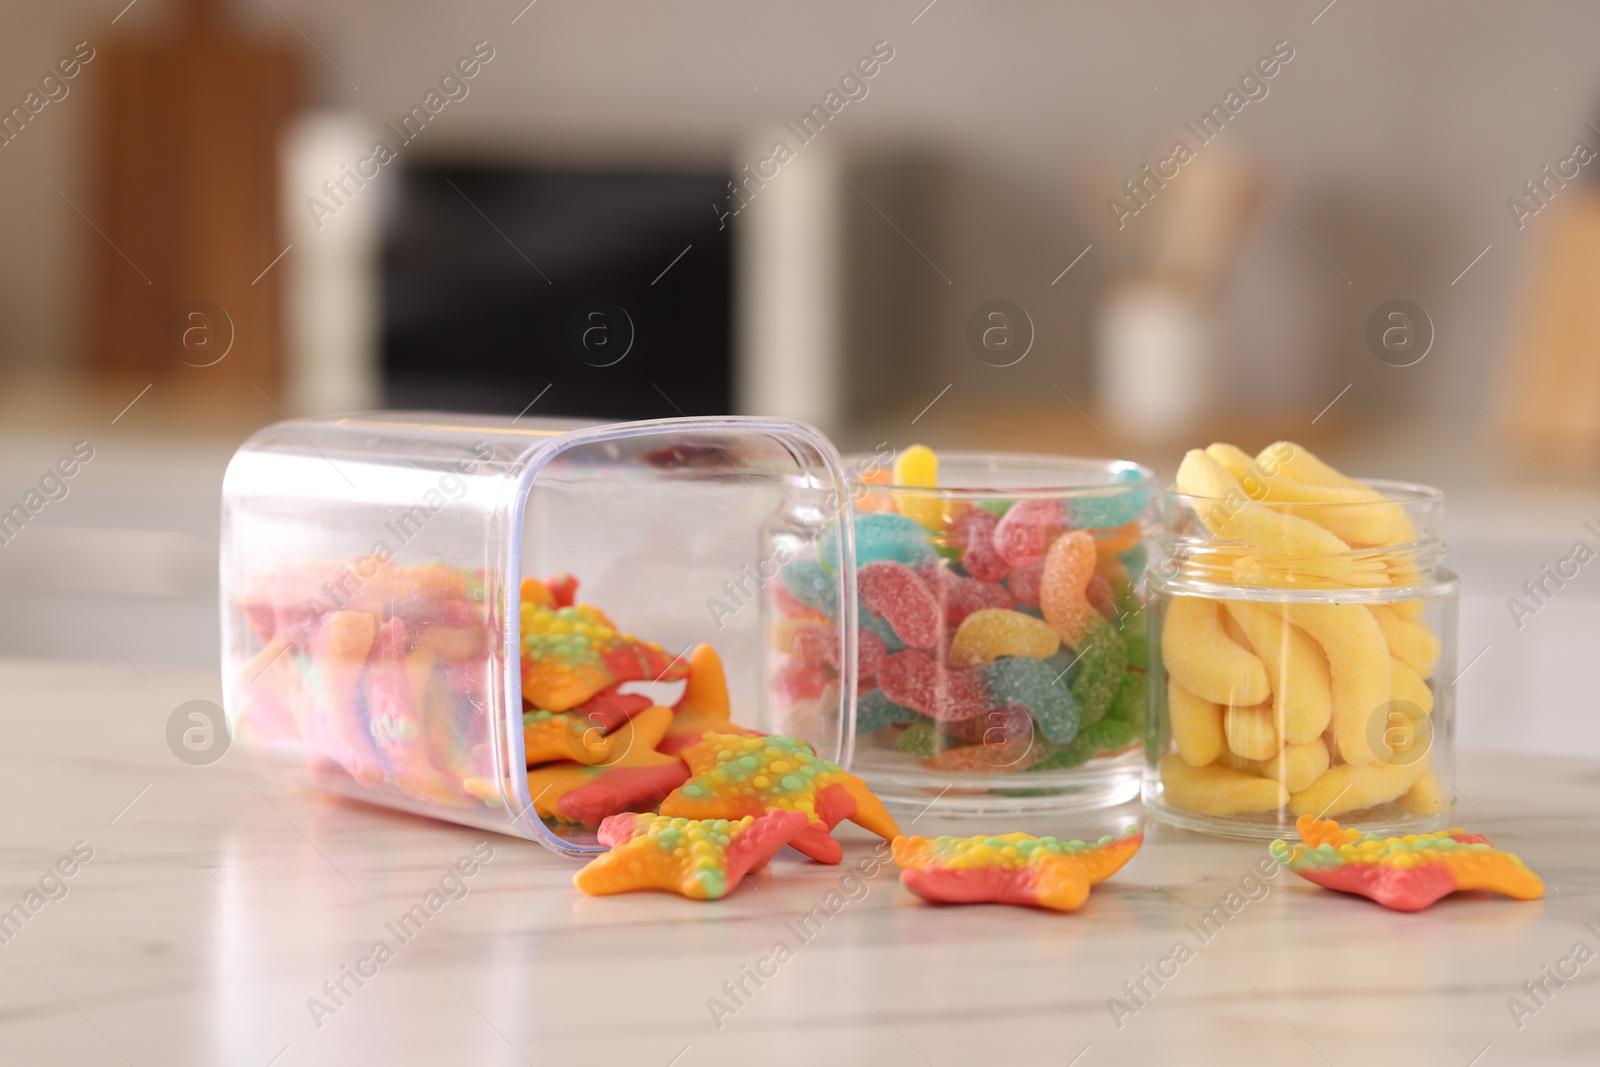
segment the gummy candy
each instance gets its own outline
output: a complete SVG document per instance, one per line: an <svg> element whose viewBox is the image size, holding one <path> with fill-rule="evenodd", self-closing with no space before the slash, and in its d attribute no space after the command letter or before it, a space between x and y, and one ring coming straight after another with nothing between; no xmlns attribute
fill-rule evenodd
<svg viewBox="0 0 1600 1067"><path fill-rule="evenodd" d="M988 608L1009 608L1013 606L1013 598L1003 585L959 576L940 560L920 565L917 571L935 598L943 607L945 624L952 629L958 627L974 612Z"/></svg>
<svg viewBox="0 0 1600 1067"><path fill-rule="evenodd" d="M965 513L951 525L950 542L962 550L961 561L963 567L971 577L985 583L997 582L1004 579L1012 565L995 550L993 538L994 531L1000 521L996 515L980 508Z"/></svg>
<svg viewBox="0 0 1600 1067"><path fill-rule="evenodd" d="M938 487L938 458L932 450L923 445L914 445L897 454L893 467L894 483L900 486ZM904 494L899 500L900 511L928 529L936 530L942 527L943 503L936 495L930 494Z"/></svg>
<svg viewBox="0 0 1600 1067"><path fill-rule="evenodd" d="M606 732L615 730L638 713L651 706L653 702L647 696L620 693L614 688L597 694L571 711Z"/></svg>
<svg viewBox="0 0 1600 1067"><path fill-rule="evenodd" d="M1018 704L1031 708L1040 731L1048 740L1055 742L1070 742L1079 730L1079 709L1071 692L1057 681L1058 676L1047 661L1024 658L1005 658L974 671L985 681L990 707Z"/></svg>
<svg viewBox="0 0 1600 1067"><path fill-rule="evenodd" d="M525 757L528 766L558 760L572 760L587 764L603 764L610 755L610 742L603 731L587 718L572 712L550 712L543 709L523 712L523 726Z"/></svg>
<svg viewBox="0 0 1600 1067"><path fill-rule="evenodd" d="M1193 766L1174 753L1163 757L1160 766L1160 775L1163 785L1163 798L1175 807L1205 815L1225 816L1278 810L1288 802L1290 794L1283 784L1274 780L1232 770L1215 762L1199 767Z"/></svg>
<svg viewBox="0 0 1600 1067"><path fill-rule="evenodd" d="M740 818L776 809L804 812L809 826L790 843L804 853L823 862L838 863L843 851L828 833L845 818L886 839L898 833L894 820L861 781L832 762L818 758L806 743L795 738L774 737L754 738L725 734L708 734L681 753L694 776L661 802L662 814L695 818Z"/></svg>
<svg viewBox="0 0 1600 1067"><path fill-rule="evenodd" d="M1019 602L1034 606L1040 606L1045 560L1041 559L1015 568L1008 575L1006 585L1010 593Z"/></svg>
<svg viewBox="0 0 1600 1067"><path fill-rule="evenodd" d="M1069 645L1075 648L1098 614L1087 600L1086 590L1095 570L1096 554L1093 538L1084 531L1074 530L1060 537L1049 546L1040 589L1040 602L1045 617Z"/></svg>
<svg viewBox="0 0 1600 1067"><path fill-rule="evenodd" d="M603 817L633 805L639 790L648 791L663 775L686 774L687 769L678 757L657 750L674 716L672 709L653 706L636 715L616 731L608 735L611 750L604 764L591 765L572 761L546 762L527 771L527 779L534 811L538 816L593 824ZM580 818L565 799L568 793L594 783L608 785L605 795L620 804L612 810L599 812L591 818ZM653 772L645 775L614 773L618 771L641 769ZM593 815L595 803L592 797L584 812Z"/></svg>
<svg viewBox="0 0 1600 1067"><path fill-rule="evenodd" d="M1493 848L1486 838L1459 830L1398 837L1380 837L1303 814L1295 824L1303 844L1277 839L1268 847L1275 861L1319 886L1364 896L1392 910L1411 912L1423 909L1455 891L1486 890L1524 901L1541 898L1545 885L1518 856Z"/></svg>
<svg viewBox="0 0 1600 1067"><path fill-rule="evenodd" d="M1118 609L1110 582L1097 573L1091 576L1085 590L1085 598L1101 616L1109 621L1116 618Z"/></svg>
<svg viewBox="0 0 1600 1067"><path fill-rule="evenodd" d="M635 813L613 815L600 824L600 840L611 847L574 875L574 884L586 894L605 895L644 889L666 889L694 900L716 900L726 895L749 873L764 866L780 848L805 828L806 818L801 812L775 810L737 820L719 819L699 820Z"/></svg>
<svg viewBox="0 0 1600 1067"><path fill-rule="evenodd" d="M964 838L897 837L891 845L894 861L902 872L902 881L913 893L930 901L950 903L998 903L1041 907L1061 911L1075 910L1087 900L1091 886L1102 882L1122 867L1140 848L1144 836L1137 827L1130 827L1121 840L1106 836L1093 844L1018 833Z"/></svg>
<svg viewBox="0 0 1600 1067"><path fill-rule="evenodd" d="M1148 505L1151 485L1138 469L1130 466L1114 472L1111 483L1128 486L1122 491L1103 489L1069 498L1067 504L1069 524L1079 529L1100 529L1121 527L1138 519Z"/></svg>
<svg viewBox="0 0 1600 1067"><path fill-rule="evenodd" d="M680 660L670 659L660 646L617 631L603 613L587 604L550 609L530 602L521 607L524 698L538 708L552 711L567 711L619 682L635 680L676 680L684 677L687 668Z"/></svg>
<svg viewBox="0 0 1600 1067"><path fill-rule="evenodd" d="M1223 628L1220 602L1203 598L1183 596L1170 598L1162 631L1162 662L1170 677L1190 693L1216 704L1258 704L1270 698L1271 690L1266 669L1253 652L1236 642Z"/></svg>
<svg viewBox="0 0 1600 1067"><path fill-rule="evenodd" d="M1017 567L1030 563L1045 555L1053 533L1063 527L1061 501L1053 499L1030 498L1017 501L998 522L993 533L994 550L1009 564Z"/></svg>
<svg viewBox="0 0 1600 1067"><path fill-rule="evenodd" d="M836 576L826 571L818 560L807 557L790 560L780 569L781 589L795 601L830 620L835 619L838 613L838 581Z"/></svg>
<svg viewBox="0 0 1600 1067"><path fill-rule="evenodd" d="M1125 646L1114 628L1096 614L1077 647L1077 672L1070 684L1072 696L1078 705L1082 723L1095 722L1106 713L1123 682L1128 660Z"/></svg>
<svg viewBox="0 0 1600 1067"><path fill-rule="evenodd" d="M1269 607L1245 601L1227 601L1224 606L1228 614L1242 631L1267 671L1273 696L1275 722L1281 726L1286 742L1293 744L1306 743L1321 736L1332 718L1332 698L1328 664L1321 652L1308 638Z"/></svg>
<svg viewBox="0 0 1600 1067"><path fill-rule="evenodd" d="M857 704L855 733L860 734L871 733L891 724L916 722L920 717L914 710L894 703L879 689L874 688L860 696Z"/></svg>
<svg viewBox="0 0 1600 1067"><path fill-rule="evenodd" d="M896 636L915 648L927 649L937 643L941 629L941 613L939 604L914 570L902 563L884 560L867 564L858 570L857 583L863 603L872 614L887 619Z"/></svg>
<svg viewBox="0 0 1600 1067"><path fill-rule="evenodd" d="M928 540L929 531L914 519L895 513L877 513L857 516L853 523L857 566L889 559L912 567L937 557ZM824 559L838 558L838 536L830 529L819 539L819 555Z"/></svg>
<svg viewBox="0 0 1600 1067"><path fill-rule="evenodd" d="M1060 645L1060 637L1051 626L1043 621L1017 612L1000 609L985 609L972 613L962 621L950 646L948 657L953 666L965 668L980 666L1003 656L1021 656L1043 659L1056 653Z"/></svg>

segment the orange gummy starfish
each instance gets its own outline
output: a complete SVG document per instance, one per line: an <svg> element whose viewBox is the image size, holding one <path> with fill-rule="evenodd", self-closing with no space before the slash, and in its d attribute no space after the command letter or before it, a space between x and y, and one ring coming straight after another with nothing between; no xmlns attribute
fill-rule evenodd
<svg viewBox="0 0 1600 1067"><path fill-rule="evenodd" d="M614 739L588 719L574 712L552 712L540 710L523 712L523 729L526 765L531 766L557 760L570 760L590 765L607 763Z"/></svg>
<svg viewBox="0 0 1600 1067"><path fill-rule="evenodd" d="M780 848L805 828L806 818L800 811L775 810L737 820L695 820L639 813L618 814L603 820L598 839L612 848L574 875L574 884L587 894L604 895L647 889L665 889L695 900L716 900L728 894L747 873L763 867Z"/></svg>
<svg viewBox="0 0 1600 1067"><path fill-rule="evenodd" d="M1131 826L1121 840L1105 836L1093 844L1018 833L984 837L896 837L891 852L906 887L926 900L950 903L996 903L1035 906L1060 911L1074 911L1087 900L1091 886L1103 882L1123 866L1140 848L1144 836L1138 826Z"/></svg>
<svg viewBox="0 0 1600 1067"><path fill-rule="evenodd" d="M709 732L760 735L731 723L729 693L722 661L712 645L703 644L695 647L688 658L687 681L682 695L674 707L675 716L659 748L662 752L677 753Z"/></svg>
<svg viewBox="0 0 1600 1067"><path fill-rule="evenodd" d="M655 751L672 717L672 709L658 706L645 709L606 736L610 750L604 762L594 765L573 761L560 761L541 765L526 772L534 809L540 817L594 825L607 816L647 803L651 804L688 778L689 770L680 758Z"/></svg>
<svg viewBox="0 0 1600 1067"><path fill-rule="evenodd" d="M1303 815L1295 823L1303 844L1277 840L1268 847L1274 860L1316 885L1365 896L1392 910L1419 911L1454 891L1487 890L1525 901L1542 897L1545 885L1518 856L1494 849L1485 837L1460 830L1399 837L1381 837Z"/></svg>
<svg viewBox="0 0 1600 1067"><path fill-rule="evenodd" d="M802 811L808 824L789 844L819 862L836 863L842 859L842 848L829 834L845 818L886 839L898 835L898 826L875 795L857 778L830 761L819 758L803 740L781 737L752 737L723 733L708 733L681 751L693 777L675 790L661 804L661 814L681 817L736 819L773 810Z"/></svg>
<svg viewBox="0 0 1600 1067"><path fill-rule="evenodd" d="M552 711L567 711L620 682L640 680L663 681L682 679L689 668L679 659L669 659L659 645L618 631L602 610L586 604L561 605L553 592L533 578L523 581L520 607L523 696L536 707Z"/></svg>

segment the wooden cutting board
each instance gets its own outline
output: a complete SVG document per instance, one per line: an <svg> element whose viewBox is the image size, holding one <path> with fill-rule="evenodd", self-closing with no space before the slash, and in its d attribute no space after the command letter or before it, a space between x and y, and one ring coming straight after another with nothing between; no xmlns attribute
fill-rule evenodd
<svg viewBox="0 0 1600 1067"><path fill-rule="evenodd" d="M251 380L270 392L277 387L280 342L278 268L260 274L284 248L278 223L278 149L280 136L299 98L299 63L295 50L283 43L246 40L229 31L213 0L183 0L174 25L155 36L110 41L102 49L104 71L90 164L95 192L89 214L108 240L93 237L91 366L162 380L175 378L202 389L234 390ZM231 320L231 349L212 367L194 367L221 353ZM205 310L193 315L196 300L222 308L228 322Z"/></svg>

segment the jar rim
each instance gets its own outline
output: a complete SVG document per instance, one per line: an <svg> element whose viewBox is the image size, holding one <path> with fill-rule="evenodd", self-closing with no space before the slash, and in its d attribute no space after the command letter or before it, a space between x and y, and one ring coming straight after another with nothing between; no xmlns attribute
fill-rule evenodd
<svg viewBox="0 0 1600 1067"><path fill-rule="evenodd" d="M854 453L843 456L851 485L876 493L914 493L923 496L966 500L1111 496L1127 492L1137 483L1134 479L1113 480L1119 475L1131 470L1143 480L1152 492L1160 490L1150 469L1130 460L1037 453L965 450L937 450L942 479L948 468L975 470L987 468L996 474L1011 472L1015 478L1038 477L1040 481L1010 485L951 485L925 486L867 481L860 476L864 470L888 466L880 453ZM1061 480L1076 474L1084 478L1078 482Z"/></svg>

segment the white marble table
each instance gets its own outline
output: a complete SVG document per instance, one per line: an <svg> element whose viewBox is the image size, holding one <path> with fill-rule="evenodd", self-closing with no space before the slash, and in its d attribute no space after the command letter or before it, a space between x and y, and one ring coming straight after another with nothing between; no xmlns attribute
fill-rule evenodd
<svg viewBox="0 0 1600 1067"><path fill-rule="evenodd" d="M181 764L165 745L166 719L183 700L218 697L214 678L194 673L10 662L0 666L0 910L44 883L50 897L0 949L0 1063L113 1065L622 1064L656 1067L743 1063L1062 1065L1232 1063L1480 1065L1600 1061L1600 957L1516 1024L1507 1002L1583 943L1600 952L1600 762L1468 754L1462 761L1460 821L1519 851L1553 883L1543 902L1453 898L1420 915L1401 915L1312 887L1285 873L1265 882L1208 942L1188 927L1239 887L1265 850L1155 828L1142 854L1071 916L1000 907L938 908L902 891L890 867L861 882L788 853L727 900L707 906L656 893L588 900L570 887L573 864L533 845L320 797L294 782L253 775L237 752L206 768ZM488 837L494 855L403 945L388 928ZM1194 955L1118 1025L1107 1002L1156 965L1183 939ZM1033 829L1085 837L1137 816L1122 810ZM382 939L398 948L361 986L345 976ZM830 902L839 909L804 940L795 930L801 915ZM45 876L77 843L93 856L65 878ZM848 841L846 865L872 857L872 840L860 835ZM926 817L918 831L983 831ZM334 1002L322 985L342 979L347 993ZM766 963L783 940L793 957ZM313 996L333 1008L313 1019Z"/></svg>

